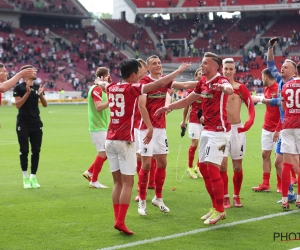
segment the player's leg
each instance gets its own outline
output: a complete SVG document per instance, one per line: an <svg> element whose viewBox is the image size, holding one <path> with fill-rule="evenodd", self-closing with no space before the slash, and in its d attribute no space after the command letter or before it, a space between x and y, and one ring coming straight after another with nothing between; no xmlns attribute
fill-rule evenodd
<svg viewBox="0 0 300 250"><path fill-rule="evenodd" d="M193 123L189 123L188 126L188 135L190 139L191 137L191 144L188 151L188 166L187 171L189 174L191 178L196 179L197 177L194 170L194 162L195 152L196 152L199 141L200 133L199 124Z"/></svg>
<svg viewBox="0 0 300 250"><path fill-rule="evenodd" d="M162 197L162 191L166 176L167 157L168 149L168 143L167 139L166 130L164 129L155 129L156 131L156 136L153 136L153 140L155 144L155 148L153 150L154 157L156 161L157 165L156 171L155 174L155 195L153 199L152 200L152 204L158 207L162 212L169 213L170 209L164 204Z"/></svg>
<svg viewBox="0 0 300 250"><path fill-rule="evenodd" d="M277 190L275 190L279 193L281 193L281 178L283 163L283 155L281 151L281 139L279 139L276 144L275 153L276 153L275 160L274 164L276 169L277 183L276 188L277 186Z"/></svg>
<svg viewBox="0 0 300 250"><path fill-rule="evenodd" d="M215 211L208 219L204 221L204 224L213 224L217 223L220 219L225 219L226 215L223 204L224 190L224 184L220 174L220 166L224 157L227 156L225 151L231 136L231 131L229 132L221 132L217 133L213 132L207 132L208 140L205 151L205 161L206 159L208 173L210 177L212 189L214 195L215 201Z"/></svg>
<svg viewBox="0 0 300 250"><path fill-rule="evenodd" d="M153 158L152 158L150 170L149 177L148 185L148 189L155 189L155 174L157 167L156 160Z"/></svg>
<svg viewBox="0 0 300 250"><path fill-rule="evenodd" d="M39 188L40 186L37 180L36 174L38 169L39 160L41 147L42 143L42 139L43 133L42 129L38 128L39 129L35 129L29 132L29 138L31 146L31 168L30 181L32 188Z"/></svg>
<svg viewBox="0 0 300 250"><path fill-rule="evenodd" d="M92 179L91 177L90 186L92 188L106 188L108 187L98 182L98 176L101 171L103 165L107 158L105 151L105 141L107 133L106 131L99 131L97 132L93 132L93 143L95 146L98 153L94 161L93 166Z"/></svg>
<svg viewBox="0 0 300 250"><path fill-rule="evenodd" d="M201 220L205 220L209 218L213 213L215 210L216 205L215 204L215 197L212 189L212 185L206 162L205 161L206 150L206 146L208 142L208 133L207 131L203 131L201 135L199 148L198 152L199 158L199 167L201 174L202 174L206 189L211 199L212 204L212 208L208 210L210 211L209 212L201 217Z"/></svg>
<svg viewBox="0 0 300 250"><path fill-rule="evenodd" d="M125 224L125 221L131 198L134 181L134 176L136 169L135 165L136 161L136 154L134 144L133 142L119 141L115 141L115 147L118 157L121 176L121 191L119 195L119 210L116 222L114 226L117 230L121 231L127 234L133 234L133 232L129 230Z"/></svg>
<svg viewBox="0 0 300 250"><path fill-rule="evenodd" d="M233 198L234 206L237 207L241 207L243 206L241 202L240 201L240 192L242 184L243 178L242 160L245 154L246 146L246 138L245 133L238 133L238 128L244 125L241 124L232 125L232 130L231 143L230 152L232 160L233 172L233 181L234 191Z"/></svg>
<svg viewBox="0 0 300 250"><path fill-rule="evenodd" d="M228 164L228 157L224 157L221 164L220 169L220 174L224 184L224 200L223 202L224 208L231 208L230 201L228 190L228 176L227 172Z"/></svg>
<svg viewBox="0 0 300 250"><path fill-rule="evenodd" d="M252 187L252 190L258 192L266 191L266 192L270 191L270 184L269 184L271 168L271 153L274 146L273 137L273 132L265 131L267 130L262 129L261 143L262 147L262 151L263 169L263 182L259 185L255 187Z"/></svg>
<svg viewBox="0 0 300 250"><path fill-rule="evenodd" d="M17 126L16 132L18 137L19 147L20 152L19 153L21 169L22 169L23 181L24 189L31 188L31 186L28 174L28 163L29 143L29 133L26 127L21 126Z"/></svg>

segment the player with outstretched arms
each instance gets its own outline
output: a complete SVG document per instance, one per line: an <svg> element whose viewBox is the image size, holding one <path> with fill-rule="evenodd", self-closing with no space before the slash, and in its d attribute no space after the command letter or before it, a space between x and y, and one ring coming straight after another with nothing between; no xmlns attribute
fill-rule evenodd
<svg viewBox="0 0 300 250"><path fill-rule="evenodd" d="M150 84L144 85L138 82L140 78L140 72L141 64L135 59L126 59L120 62L120 69L123 80L121 83L111 83L106 89L108 94L110 114L110 120L105 147L114 182L112 197L115 219L115 223L114 228L127 234L134 234L125 226L125 219L130 202L136 167L136 154L134 142L134 114L137 107L137 97L141 95L162 87L166 85L175 77L189 66L189 64L183 64L176 70L170 74ZM145 143L149 142L148 138L144 138Z"/></svg>
<svg viewBox="0 0 300 250"><path fill-rule="evenodd" d="M202 104L205 127L201 134L200 143L199 154L200 170L204 180L206 188L212 200L212 207L207 214L201 217L205 224L215 224L220 220L225 219L226 215L223 204L224 188L224 184L220 174L220 166L225 155L226 157L226 148L231 136L231 125L227 118L226 104L227 106L228 95L233 94L233 89L227 78L221 76L218 72L219 68L222 64L222 59L214 53L208 52L204 54L201 66L203 76L200 80L193 92L184 99L180 100L169 105L161 108L156 111L156 115L159 115L169 110L182 108L187 106L197 100L200 95L203 99Z"/></svg>

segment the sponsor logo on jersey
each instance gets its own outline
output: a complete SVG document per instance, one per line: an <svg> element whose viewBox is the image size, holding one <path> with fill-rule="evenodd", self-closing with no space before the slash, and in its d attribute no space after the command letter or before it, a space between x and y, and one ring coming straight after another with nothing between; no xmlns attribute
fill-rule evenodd
<svg viewBox="0 0 300 250"><path fill-rule="evenodd" d="M213 95L205 92L202 92L200 96L203 98L213 98Z"/></svg>
<svg viewBox="0 0 300 250"><path fill-rule="evenodd" d="M165 98L166 97L166 93L160 92L158 93L150 94L149 93L148 98Z"/></svg>

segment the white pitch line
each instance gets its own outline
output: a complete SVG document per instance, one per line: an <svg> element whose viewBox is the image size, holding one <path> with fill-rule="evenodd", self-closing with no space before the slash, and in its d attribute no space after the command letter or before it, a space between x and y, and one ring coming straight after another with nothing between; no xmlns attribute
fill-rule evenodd
<svg viewBox="0 0 300 250"><path fill-rule="evenodd" d="M290 215L290 214L299 212L300 210L293 210L295 211L276 213L278 214L272 214L255 218L248 219L220 225L214 226L212 226L208 228L203 228L190 231L171 235L162 237L158 237L134 242L121 245L118 245L110 247L98 249L96 250L112 250L119 249L136 246L159 241L177 238L181 237L200 233L215 230L217 229L230 227L238 225L243 224L260 221L263 220L282 216L286 215Z"/></svg>

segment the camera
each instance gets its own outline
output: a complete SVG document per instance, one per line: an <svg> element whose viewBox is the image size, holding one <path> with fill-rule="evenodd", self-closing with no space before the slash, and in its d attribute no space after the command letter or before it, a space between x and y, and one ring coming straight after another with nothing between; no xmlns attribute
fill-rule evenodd
<svg viewBox="0 0 300 250"><path fill-rule="evenodd" d="M277 43L278 41L279 43L279 38L271 38L269 41L270 45L272 45L273 46L276 40Z"/></svg>

